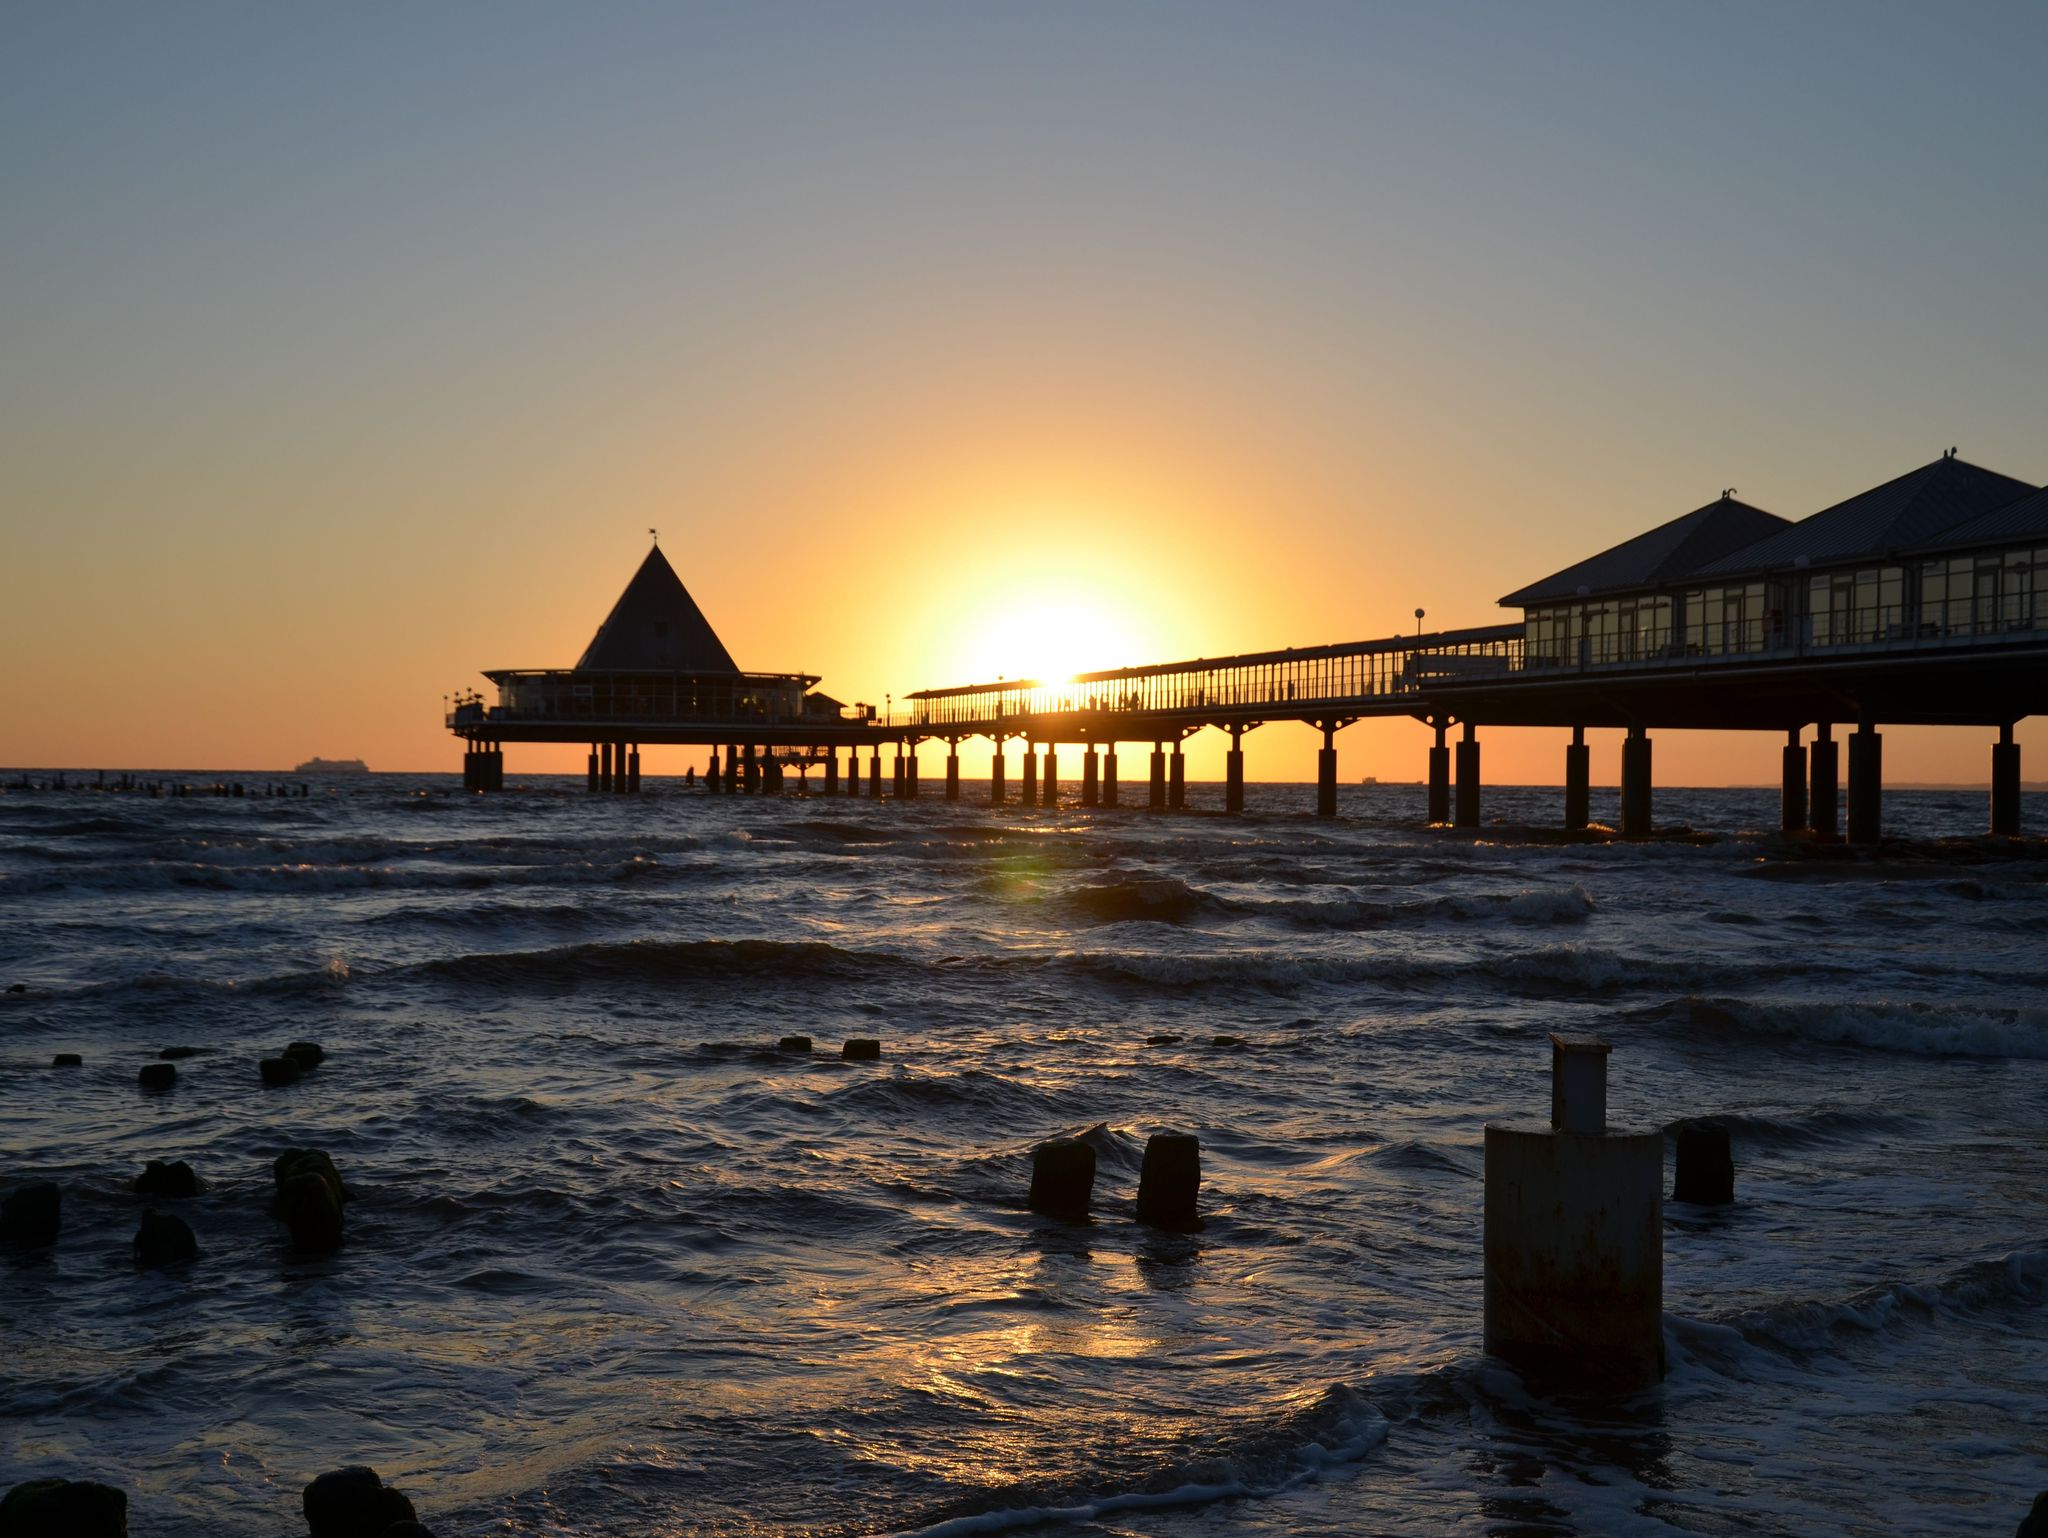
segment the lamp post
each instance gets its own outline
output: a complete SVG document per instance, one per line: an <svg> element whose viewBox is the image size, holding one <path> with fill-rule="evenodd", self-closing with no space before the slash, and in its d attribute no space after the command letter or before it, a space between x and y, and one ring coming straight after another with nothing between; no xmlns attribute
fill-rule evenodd
<svg viewBox="0 0 2048 1538"><path fill-rule="evenodd" d="M1425 610L1419 607L1414 610L1414 616L1417 623L1417 634L1419 642L1422 632L1422 625L1425 615Z"/></svg>

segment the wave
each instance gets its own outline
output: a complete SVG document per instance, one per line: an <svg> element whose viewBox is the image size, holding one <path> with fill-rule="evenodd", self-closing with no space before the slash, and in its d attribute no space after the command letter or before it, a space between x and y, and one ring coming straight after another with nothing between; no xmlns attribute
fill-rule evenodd
<svg viewBox="0 0 2048 1538"><path fill-rule="evenodd" d="M1150 922L1180 924L1207 914L1220 914L1233 906L1209 893L1172 877L1155 877L1082 888L1067 895L1070 907L1096 922Z"/></svg>
<svg viewBox="0 0 2048 1538"><path fill-rule="evenodd" d="M1651 1012L1701 1034L1742 1034L1935 1057L2048 1059L2048 1008L1929 1002L1760 1000L1690 996Z"/></svg>
<svg viewBox="0 0 2048 1538"><path fill-rule="evenodd" d="M1160 1471L1138 1489L1074 1496L1051 1492L1040 1494L1027 1486L979 1498L1013 1503L936 1517L904 1532L899 1538L965 1538L1054 1523L1090 1523L1119 1512L1205 1505L1225 1500L1276 1496L1316 1481L1330 1468L1358 1461L1386 1440L1389 1423L1378 1407L1348 1385L1333 1385L1311 1406L1215 1455Z"/></svg>
<svg viewBox="0 0 2048 1538"><path fill-rule="evenodd" d="M470 954L420 963L413 971L452 983L501 987L542 987L598 980L660 982L687 978L772 977L797 980L824 979L858 980L898 973L915 964L886 953L848 951L827 943L756 940L641 941L594 942L542 950Z"/></svg>
<svg viewBox="0 0 2048 1538"><path fill-rule="evenodd" d="M1825 1108L1808 1114L1779 1117L1734 1113L1682 1118L1664 1126L1668 1136L1692 1127L1713 1127L1726 1130L1736 1144L1759 1148L1793 1148L1854 1141L1896 1132L1909 1125L1912 1119L1904 1115L1871 1109Z"/></svg>

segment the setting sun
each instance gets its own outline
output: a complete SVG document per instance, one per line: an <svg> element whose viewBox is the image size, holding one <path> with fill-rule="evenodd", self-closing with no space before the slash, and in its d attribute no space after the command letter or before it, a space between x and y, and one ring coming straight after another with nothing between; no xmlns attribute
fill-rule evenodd
<svg viewBox="0 0 2048 1538"><path fill-rule="evenodd" d="M1078 672L1134 663L1144 651L1120 616L1115 594L1072 585L1061 591L1040 592L1020 591L994 603L984 621L964 639L965 674L974 681L1031 680L1043 683L1065 682Z"/></svg>

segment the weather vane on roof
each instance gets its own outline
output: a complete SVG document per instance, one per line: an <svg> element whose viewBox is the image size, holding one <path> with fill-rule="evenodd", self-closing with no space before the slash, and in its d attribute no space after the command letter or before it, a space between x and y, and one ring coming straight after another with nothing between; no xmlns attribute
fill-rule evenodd
<svg viewBox="0 0 2048 1538"><path fill-rule="evenodd" d="M658 529L650 527L648 531L653 542L658 545Z"/></svg>

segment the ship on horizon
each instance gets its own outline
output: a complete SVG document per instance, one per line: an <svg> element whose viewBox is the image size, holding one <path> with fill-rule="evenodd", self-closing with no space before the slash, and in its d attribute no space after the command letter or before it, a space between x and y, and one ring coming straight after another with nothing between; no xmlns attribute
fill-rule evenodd
<svg viewBox="0 0 2048 1538"><path fill-rule="evenodd" d="M297 765L292 772L302 774L366 774L370 772L362 759L328 759L316 756Z"/></svg>

